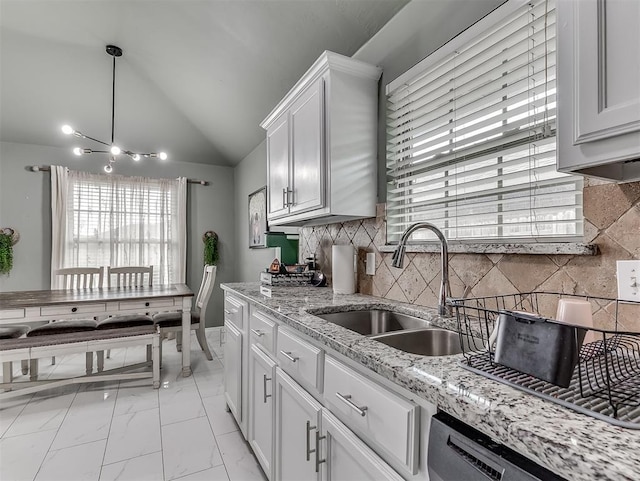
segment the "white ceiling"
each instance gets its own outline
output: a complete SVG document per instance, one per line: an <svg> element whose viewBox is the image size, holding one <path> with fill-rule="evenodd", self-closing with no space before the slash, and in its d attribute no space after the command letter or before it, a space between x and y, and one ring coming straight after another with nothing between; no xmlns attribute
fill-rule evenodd
<svg viewBox="0 0 640 481"><path fill-rule="evenodd" d="M321 53L325 49L351 56L409 1L406 0L0 0L0 140L59 147L99 147L61 135L60 126L66 122L86 134L104 140L110 140L111 92L111 57L104 52L109 43L121 47L125 54L117 60L116 109L116 142L126 149L141 151L167 151L174 160L224 165L237 165L265 136L258 125Z"/></svg>

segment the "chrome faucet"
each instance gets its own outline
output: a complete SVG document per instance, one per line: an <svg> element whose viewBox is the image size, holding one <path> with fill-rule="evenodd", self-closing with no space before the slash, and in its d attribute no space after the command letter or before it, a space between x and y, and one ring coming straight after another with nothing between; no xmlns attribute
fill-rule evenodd
<svg viewBox="0 0 640 481"><path fill-rule="evenodd" d="M402 268L406 247L406 242L414 231L421 229L428 229L435 233L440 241L441 247L441 283L439 297L438 314L451 316L451 309L446 303L447 299L450 295L450 291L448 269L448 246L447 241L442 231L432 224L425 222L420 222L410 226L405 230L397 247L392 256L392 266L398 268Z"/></svg>

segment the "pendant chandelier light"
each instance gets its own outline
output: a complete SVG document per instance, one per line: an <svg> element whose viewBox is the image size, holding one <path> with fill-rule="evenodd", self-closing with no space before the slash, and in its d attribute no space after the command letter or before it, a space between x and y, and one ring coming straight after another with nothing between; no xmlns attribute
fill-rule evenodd
<svg viewBox="0 0 640 481"><path fill-rule="evenodd" d="M105 173L111 173L113 170L113 163L115 163L118 156L122 154L129 156L133 161L139 161L142 157L151 158L159 158L162 160L166 160L168 156L165 152L140 153L122 149L114 142L115 102L116 58L122 56L122 49L113 45L106 45L106 53L113 57L112 86L111 134L111 142L109 143L89 136L81 132L76 130L69 125L62 125L62 132L67 135L71 135L90 140L108 147L108 150L95 150L87 148L75 147L73 153L79 156L86 154L99 153L105 153L109 155L108 163L104 167Z"/></svg>

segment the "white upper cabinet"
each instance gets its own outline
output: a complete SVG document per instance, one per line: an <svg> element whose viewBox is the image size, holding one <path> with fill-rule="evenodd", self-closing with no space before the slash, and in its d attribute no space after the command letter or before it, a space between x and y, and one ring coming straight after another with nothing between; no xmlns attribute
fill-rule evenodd
<svg viewBox="0 0 640 481"><path fill-rule="evenodd" d="M632 0L558 0L558 86L559 96L558 123L558 170L620 181L640 180L640 28L640 2Z"/></svg>
<svg viewBox="0 0 640 481"><path fill-rule="evenodd" d="M328 223L374 216L377 193L377 84L382 71L377 67L326 50L314 64L260 125L267 131L268 220L271 225L299 225Z"/></svg>

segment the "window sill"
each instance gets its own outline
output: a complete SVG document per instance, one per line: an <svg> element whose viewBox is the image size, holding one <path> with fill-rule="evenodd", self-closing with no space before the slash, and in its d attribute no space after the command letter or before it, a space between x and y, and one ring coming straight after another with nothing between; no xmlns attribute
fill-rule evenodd
<svg viewBox="0 0 640 481"><path fill-rule="evenodd" d="M476 243L456 243L450 242L448 245L448 252L458 254L526 254L533 255L537 254L546 255L568 255L591 256L599 255L598 248L596 244L573 243L542 243L520 244L516 243L508 244ZM440 244L436 243L426 244L411 244L409 242L406 246L406 253L440 253ZM382 246L376 246L379 252L394 252L396 245L384 245Z"/></svg>

